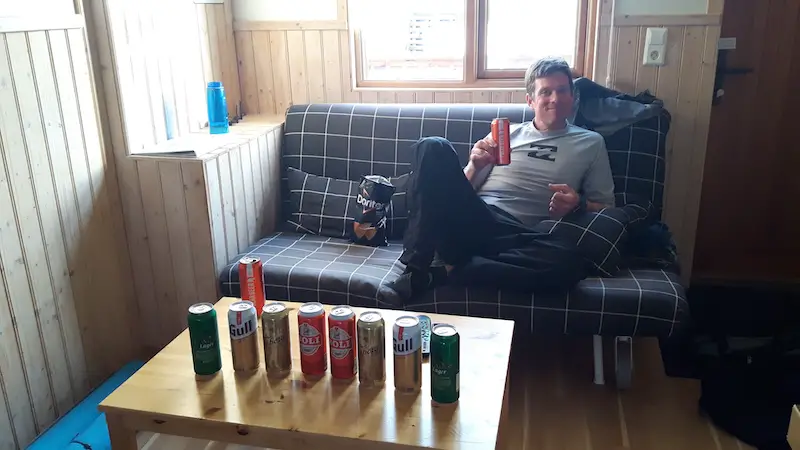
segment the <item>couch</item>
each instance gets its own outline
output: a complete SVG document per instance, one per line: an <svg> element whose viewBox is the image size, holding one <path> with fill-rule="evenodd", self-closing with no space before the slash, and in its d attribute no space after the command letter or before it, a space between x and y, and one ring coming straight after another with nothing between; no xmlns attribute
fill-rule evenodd
<svg viewBox="0 0 800 450"><path fill-rule="evenodd" d="M617 385L625 388L630 382L630 348L632 336L668 337L683 329L688 322L688 308L668 230L660 221L665 169L665 137L669 127L669 115L662 107L627 122L602 123L595 112L604 105L587 102L591 95L606 102L629 101L656 107L652 99L626 96L610 91L584 90L587 114L572 117L576 124L599 130L605 136L616 186L618 206L624 206L631 195L648 202L654 218L645 235L645 250L622 260L613 273L592 275L565 292L535 293L445 285L404 303L385 284L401 274L404 267L398 260L402 250L402 235L408 220L404 206L404 182L410 167L410 145L423 136L444 136L452 142L463 165L474 142L489 133L491 119L502 115L516 122L532 120L532 111L524 104L483 105L463 104L400 105L390 104L317 104L293 105L287 111L282 140L282 216L278 230L255 243L221 272L219 280L223 295L239 297L238 260L246 254L261 257L266 294L272 300L337 304L509 319L514 320L517 328L536 334L594 335L595 359L595 383L603 384L602 335L614 338L617 347ZM385 175L397 186L387 224L389 245L385 247L351 245L347 231L354 212L351 199L362 176L373 174Z"/></svg>

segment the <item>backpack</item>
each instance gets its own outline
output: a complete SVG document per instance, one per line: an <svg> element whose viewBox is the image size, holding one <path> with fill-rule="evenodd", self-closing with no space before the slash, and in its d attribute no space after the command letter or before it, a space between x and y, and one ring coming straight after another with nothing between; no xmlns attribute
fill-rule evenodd
<svg viewBox="0 0 800 450"><path fill-rule="evenodd" d="M701 396L699 400L700 413L705 415L717 426L740 440L761 450L791 450L787 437L794 404L800 403L800 329L795 327L780 330L771 335L739 337L715 333L698 336L695 340L695 348L701 361Z"/></svg>

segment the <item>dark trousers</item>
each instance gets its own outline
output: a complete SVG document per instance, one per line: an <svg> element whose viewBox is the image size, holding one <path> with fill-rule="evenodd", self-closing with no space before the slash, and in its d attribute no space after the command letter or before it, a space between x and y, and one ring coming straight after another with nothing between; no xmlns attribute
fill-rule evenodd
<svg viewBox="0 0 800 450"><path fill-rule="evenodd" d="M550 234L534 231L500 209L486 204L477 194L465 176L455 150L447 140L439 137L422 138L414 145L415 156L408 190L409 226L404 239L405 250L400 260L411 270L426 270L431 264L436 253L445 264L456 266L450 276L456 283L528 291L556 288L568 288L586 276L586 264L574 244L561 241Z"/></svg>

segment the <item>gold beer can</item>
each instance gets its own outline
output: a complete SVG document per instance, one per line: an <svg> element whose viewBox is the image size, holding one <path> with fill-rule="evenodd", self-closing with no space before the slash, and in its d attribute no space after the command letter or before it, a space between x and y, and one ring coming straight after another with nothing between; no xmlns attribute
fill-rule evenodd
<svg viewBox="0 0 800 450"><path fill-rule="evenodd" d="M258 345L258 335L257 331L258 327L256 310L254 304L248 301L240 301L233 303L229 308L228 317L233 365L235 371L250 371L258 369L260 365L260 359Z"/></svg>
<svg viewBox="0 0 800 450"><path fill-rule="evenodd" d="M264 306L261 318L263 343L264 349L264 357L266 368L267 377L281 378L286 376L292 371L291 336L289 318L289 311L283 303L275 302Z"/></svg>
<svg viewBox="0 0 800 450"><path fill-rule="evenodd" d="M394 375L395 389L400 392L411 393L420 391L422 383L422 341L420 321L416 316L401 316L394 322L393 331Z"/></svg>

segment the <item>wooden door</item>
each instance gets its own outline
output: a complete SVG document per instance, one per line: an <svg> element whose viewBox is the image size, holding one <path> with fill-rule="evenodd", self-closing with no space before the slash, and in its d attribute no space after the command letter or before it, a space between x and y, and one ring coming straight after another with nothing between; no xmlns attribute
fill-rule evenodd
<svg viewBox="0 0 800 450"><path fill-rule="evenodd" d="M736 49L718 51L717 96L713 106L702 190L694 260L693 280L752 282L800 282L800 112L800 3L796 0L726 0L721 33L722 38L736 38Z"/></svg>

